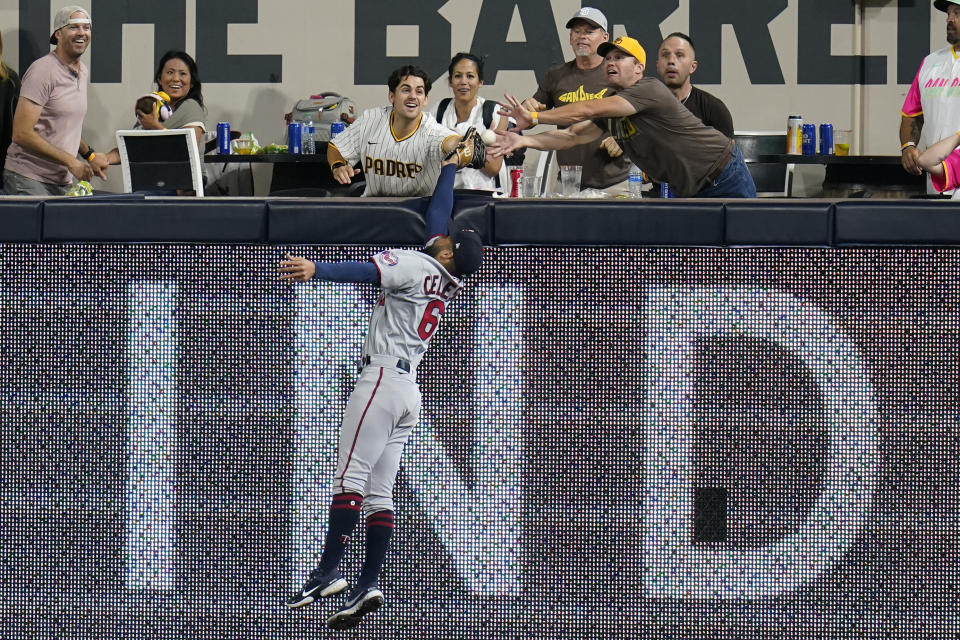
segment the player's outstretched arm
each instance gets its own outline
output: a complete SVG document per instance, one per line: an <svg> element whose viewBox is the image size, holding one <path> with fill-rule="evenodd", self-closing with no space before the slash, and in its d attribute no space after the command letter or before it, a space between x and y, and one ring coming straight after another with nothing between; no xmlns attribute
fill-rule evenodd
<svg viewBox="0 0 960 640"><path fill-rule="evenodd" d="M285 260L280 261L280 279L286 280L306 281L314 277L316 268L314 263L302 257L296 256L286 253Z"/></svg>
<svg viewBox="0 0 960 640"><path fill-rule="evenodd" d="M379 283L379 272L376 266L371 262L344 262L331 264L327 263L316 263L287 253L284 260L280 264L280 278L284 280L307 281L314 277L321 280L336 282L367 282L375 284Z"/></svg>

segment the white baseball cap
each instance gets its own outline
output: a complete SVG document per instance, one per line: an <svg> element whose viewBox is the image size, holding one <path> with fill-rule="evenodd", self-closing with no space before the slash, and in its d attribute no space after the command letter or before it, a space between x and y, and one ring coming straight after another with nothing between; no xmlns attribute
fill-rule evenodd
<svg viewBox="0 0 960 640"><path fill-rule="evenodd" d="M55 33L62 28L72 24L82 23L85 24L91 24L90 14L88 10L78 5L72 5L61 8L54 17L53 27L50 38L50 44L57 44ZM78 12L84 13L86 17L74 19L72 15Z"/></svg>
<svg viewBox="0 0 960 640"><path fill-rule="evenodd" d="M944 12L948 11L949 4L956 4L960 5L960 0L934 0L934 7L939 10Z"/></svg>
<svg viewBox="0 0 960 640"><path fill-rule="evenodd" d="M577 20L583 20L608 32L608 23L604 14L598 9L591 7L581 7L566 24L566 28L571 28L572 24Z"/></svg>

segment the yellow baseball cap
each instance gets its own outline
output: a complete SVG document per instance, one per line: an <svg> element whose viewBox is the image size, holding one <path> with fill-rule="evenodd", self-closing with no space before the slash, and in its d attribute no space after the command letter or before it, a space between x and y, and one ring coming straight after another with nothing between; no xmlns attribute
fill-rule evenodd
<svg viewBox="0 0 960 640"><path fill-rule="evenodd" d="M638 41L627 36L621 36L610 42L604 42L599 45L597 51L599 55L604 56L611 50L615 48L635 58L642 64L646 65L646 55L645 51Z"/></svg>

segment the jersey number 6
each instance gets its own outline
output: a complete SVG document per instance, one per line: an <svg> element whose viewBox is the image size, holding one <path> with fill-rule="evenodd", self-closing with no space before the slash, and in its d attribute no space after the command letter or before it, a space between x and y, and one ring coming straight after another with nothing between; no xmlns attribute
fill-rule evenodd
<svg viewBox="0 0 960 640"><path fill-rule="evenodd" d="M418 333L421 339L428 340L439 325L440 316L444 313L445 307L444 303L439 300L433 300L427 306L422 319L418 328Z"/></svg>

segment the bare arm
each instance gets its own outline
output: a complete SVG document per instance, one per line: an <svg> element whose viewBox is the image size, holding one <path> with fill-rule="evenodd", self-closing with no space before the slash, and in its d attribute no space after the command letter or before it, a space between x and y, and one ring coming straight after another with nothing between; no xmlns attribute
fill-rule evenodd
<svg viewBox="0 0 960 640"><path fill-rule="evenodd" d="M622 96L612 96L605 98L577 102L537 113L538 123L565 126L592 119L623 117L635 114L638 110ZM528 129L533 127L532 112L519 102L516 97L506 94L507 104L501 106L501 112L515 119L519 128Z"/></svg>
<svg viewBox="0 0 960 640"><path fill-rule="evenodd" d="M907 172L915 175L919 175L923 172L919 162L919 151L915 145L919 142L922 129L924 123L923 114L912 117L902 116L901 121L899 134L901 147L901 162L903 167ZM908 145L911 141L914 145Z"/></svg>
<svg viewBox="0 0 960 640"><path fill-rule="evenodd" d="M960 132L948 136L930 146L918 155L918 165L923 169L931 173L938 175L942 175L943 168L941 164L947 156L949 156L960 143Z"/></svg>
<svg viewBox="0 0 960 640"><path fill-rule="evenodd" d="M89 180L94 174L93 168L88 162L54 146L36 132L35 128L42 111L42 106L24 97L20 97L18 103L13 123L12 140L30 153L37 156L67 167L79 180ZM81 142L81 148L88 148L85 143Z"/></svg>
<svg viewBox="0 0 960 640"><path fill-rule="evenodd" d="M360 170L352 168L336 147L332 144L327 144L327 160L330 166L334 179L340 184L350 184L353 177L359 173Z"/></svg>
<svg viewBox="0 0 960 640"><path fill-rule="evenodd" d="M521 148L531 148L541 150L559 150L566 149L600 139L604 134L603 130L591 121L578 123L566 129L560 130L552 130L529 136L521 136L512 132L496 132L498 137L497 143L488 148L490 154L496 157L501 157Z"/></svg>
<svg viewBox="0 0 960 640"><path fill-rule="evenodd" d="M487 176L493 177L498 175L503 162L503 157L499 156L495 157L491 155L487 155L487 161L482 171ZM498 117L498 121L494 131L506 131L510 121L506 115L500 114Z"/></svg>

